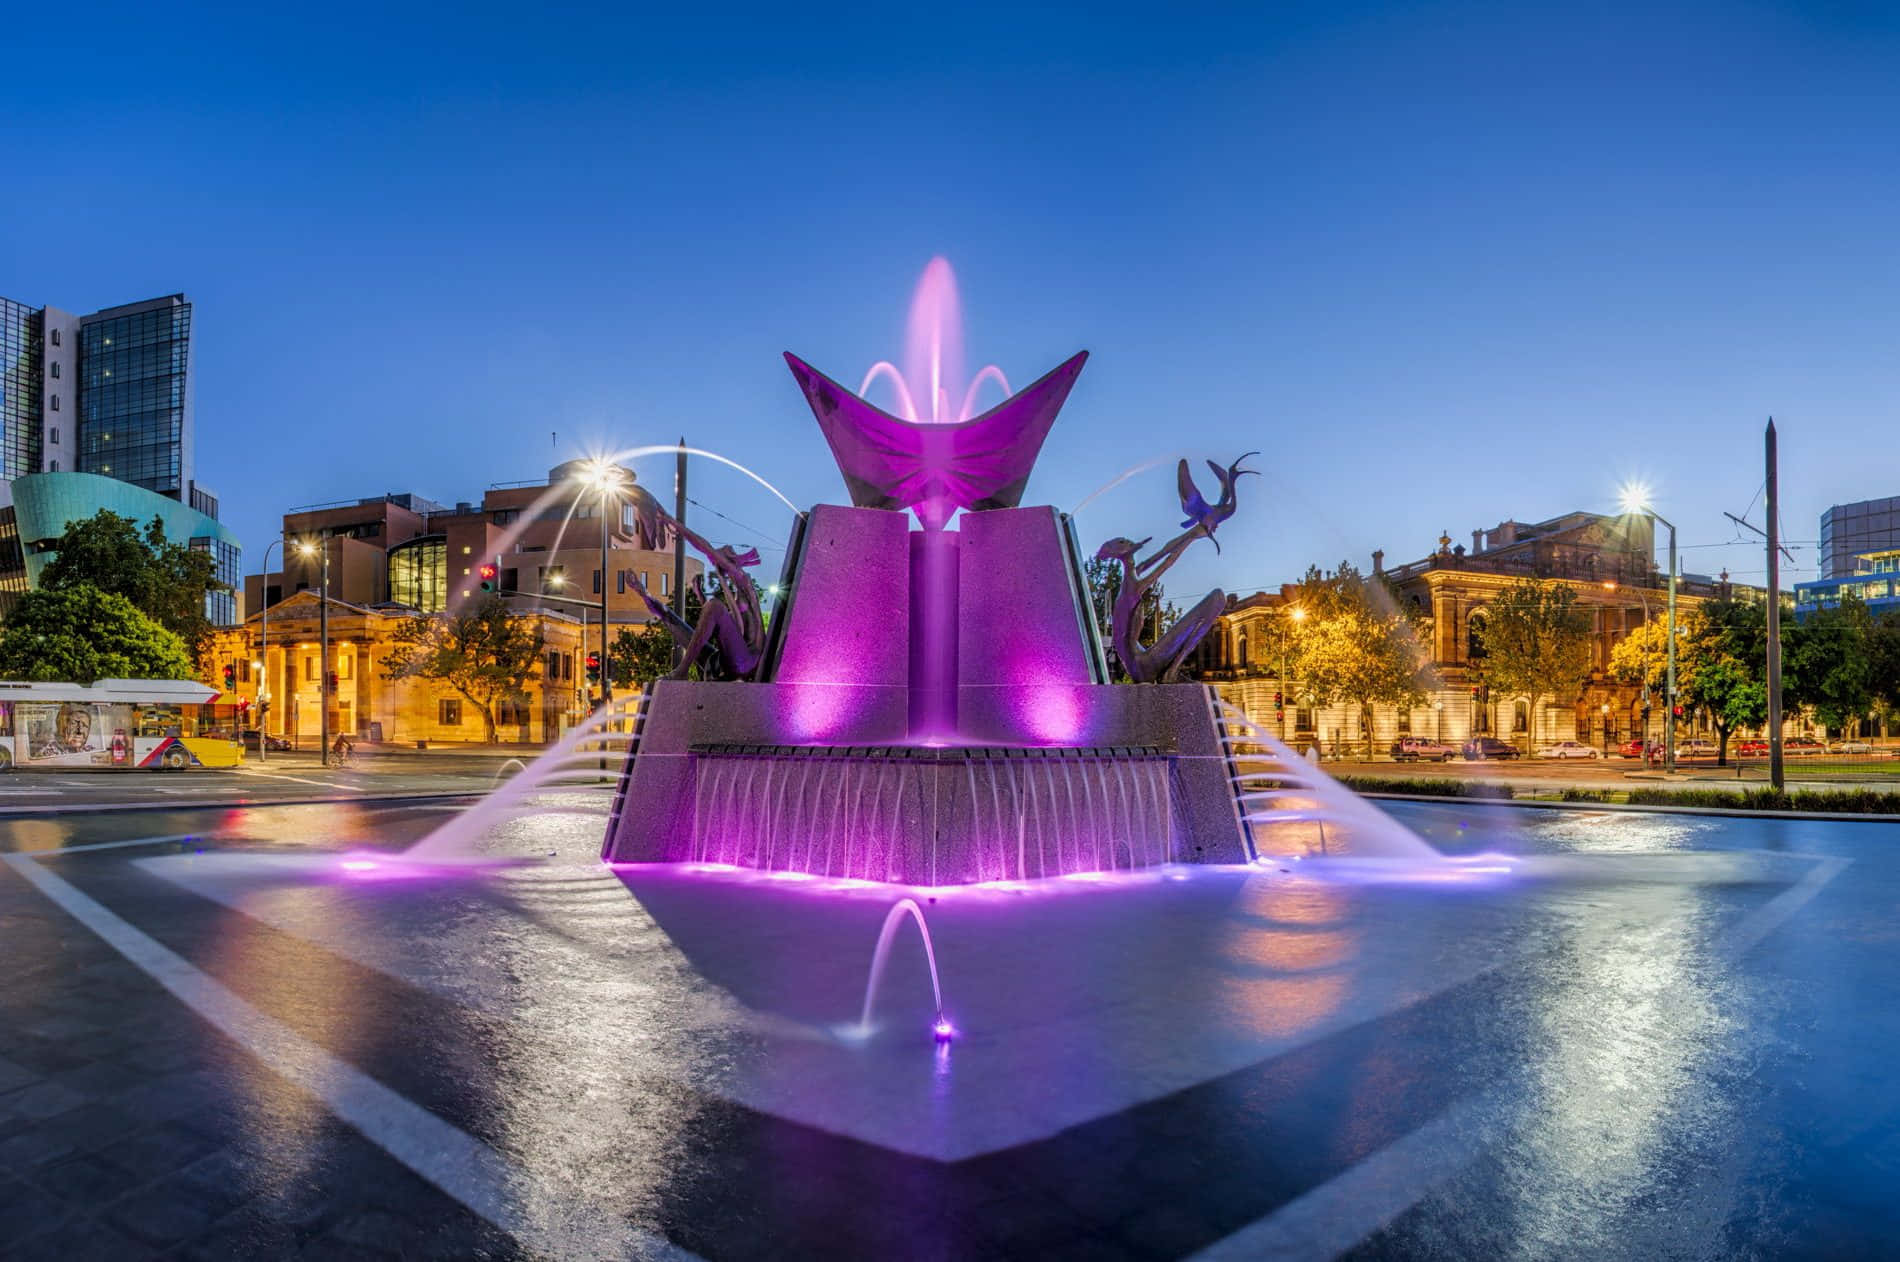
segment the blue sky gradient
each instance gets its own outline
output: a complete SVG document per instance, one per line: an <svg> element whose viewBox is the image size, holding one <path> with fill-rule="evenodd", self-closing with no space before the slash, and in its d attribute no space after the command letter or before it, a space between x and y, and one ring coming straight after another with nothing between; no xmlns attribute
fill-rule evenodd
<svg viewBox="0 0 1900 1262"><path fill-rule="evenodd" d="M286 507L404 489L452 502L598 445L690 440L754 465L798 503L841 499L843 487L778 352L789 349L851 384L873 360L899 356L910 286L933 253L949 256L962 282L969 354L1027 382L1082 347L1094 355L1047 447L1028 500L1068 506L1143 459L1264 452L1221 541L1181 564L1172 591L1249 590L1382 547L1394 565L1501 520L1611 507L1620 481L1643 476L1681 529L1686 569L1760 581L1763 560L1722 518L1757 496L1763 419L1781 422L1788 537L1811 543L1827 503L1900 492L1895 410L1900 10L1877 6L1425 4L941 9L683 6L244 9L25 6L8 17L0 294L80 311L182 289L197 303L199 478L217 490L254 566ZM1169 533L1178 517L1165 464L1094 502L1080 522L1085 539ZM721 525L720 538L759 543L774 570L783 510L737 475L706 466L693 495L750 528Z"/></svg>

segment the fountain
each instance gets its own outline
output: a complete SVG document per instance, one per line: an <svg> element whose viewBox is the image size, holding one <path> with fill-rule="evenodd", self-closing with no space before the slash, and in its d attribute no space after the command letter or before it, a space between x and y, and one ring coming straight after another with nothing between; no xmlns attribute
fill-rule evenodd
<svg viewBox="0 0 1900 1262"><path fill-rule="evenodd" d="M1237 508L1242 464L1212 465L1219 494L1210 504L1182 460L1177 468L1184 532L1143 559L1148 541L1112 540L1096 555L1117 562L1123 577L1111 634L1116 659L1135 684L1115 684L1097 629L1073 520L1053 507L1022 505L1033 465L1087 358L1084 351L974 418L949 406L962 384L953 279L940 259L928 269L913 310L909 376L880 363L865 381L888 375L906 416L887 413L790 353L785 358L838 464L850 504L821 504L795 517L773 617L746 571L758 556L710 545L638 492L635 507L703 552L719 579L698 625L671 624L685 657L674 677L657 682L633 732L602 853L612 863L692 862L922 886L948 886L1196 863L1245 863L1259 858L1260 785L1242 774L1236 736L1211 687L1177 681L1178 671L1224 608L1225 594L1212 591L1166 633L1146 642L1141 597L1192 544L1210 539ZM1303 811L1332 823L1384 818L1313 766L1286 760L1301 792L1260 822L1278 825ZM989 368L960 392L972 401Z"/></svg>

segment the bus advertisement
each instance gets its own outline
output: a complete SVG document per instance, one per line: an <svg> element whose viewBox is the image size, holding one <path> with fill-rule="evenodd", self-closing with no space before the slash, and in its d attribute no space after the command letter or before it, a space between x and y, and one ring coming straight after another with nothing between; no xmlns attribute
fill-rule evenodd
<svg viewBox="0 0 1900 1262"><path fill-rule="evenodd" d="M208 686L190 681L107 679L90 685L0 681L0 769L184 769L192 767L232 767L242 762L242 746L214 726L212 706L220 693Z"/></svg>

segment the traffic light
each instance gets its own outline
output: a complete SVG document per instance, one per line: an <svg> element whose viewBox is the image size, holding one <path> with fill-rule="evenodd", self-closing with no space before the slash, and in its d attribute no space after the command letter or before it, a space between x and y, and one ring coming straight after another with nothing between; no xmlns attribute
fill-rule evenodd
<svg viewBox="0 0 1900 1262"><path fill-rule="evenodd" d="M223 668L224 687L227 692L233 690L236 682L236 673L234 664L226 663Z"/></svg>
<svg viewBox="0 0 1900 1262"><path fill-rule="evenodd" d="M481 590L487 593L492 593L498 590L499 567L495 564L485 563L479 567L481 582Z"/></svg>
<svg viewBox="0 0 1900 1262"><path fill-rule="evenodd" d="M1283 693L1276 691L1274 698L1274 703L1276 710L1283 710L1284 706Z"/></svg>
<svg viewBox="0 0 1900 1262"><path fill-rule="evenodd" d="M600 671L600 659L598 653L590 652L586 655L585 661L587 681L591 684L598 683Z"/></svg>

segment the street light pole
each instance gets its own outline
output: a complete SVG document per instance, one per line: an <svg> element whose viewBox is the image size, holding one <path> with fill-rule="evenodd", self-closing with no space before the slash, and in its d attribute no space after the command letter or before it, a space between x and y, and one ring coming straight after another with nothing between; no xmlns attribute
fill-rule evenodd
<svg viewBox="0 0 1900 1262"><path fill-rule="evenodd" d="M1669 530L1669 562L1667 604L1667 657L1665 695L1665 768L1667 774L1674 774L1676 767L1676 739L1675 724L1677 660L1676 634L1677 624L1677 531L1673 523L1661 517L1649 504L1649 489L1639 484L1630 484L1623 488L1621 498L1625 512L1642 514Z"/></svg>
<svg viewBox="0 0 1900 1262"><path fill-rule="evenodd" d="M304 541L298 549L305 557L320 556L320 651L319 672L320 694L320 755L323 766L328 767L330 760L329 720L330 686L328 648L328 541L320 538L317 542Z"/></svg>
<svg viewBox="0 0 1900 1262"><path fill-rule="evenodd" d="M260 657L261 661L259 684L260 703L258 721L260 763L267 762L269 689L268 684L268 590L269 558L271 550L278 547L284 542L281 535L268 545L264 557L262 579L260 586Z"/></svg>
<svg viewBox="0 0 1900 1262"><path fill-rule="evenodd" d="M607 475L603 475L600 486L601 543L601 569L599 610L601 619L600 638L600 662L601 702L603 710L612 702L612 690L608 638L609 613L608 608L610 545L609 505L611 501L612 483Z"/></svg>

